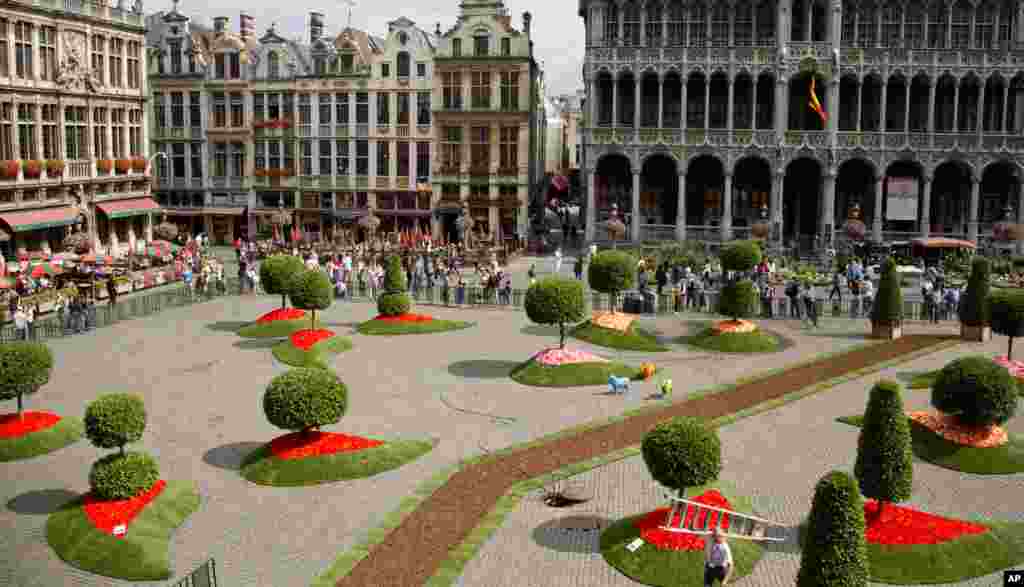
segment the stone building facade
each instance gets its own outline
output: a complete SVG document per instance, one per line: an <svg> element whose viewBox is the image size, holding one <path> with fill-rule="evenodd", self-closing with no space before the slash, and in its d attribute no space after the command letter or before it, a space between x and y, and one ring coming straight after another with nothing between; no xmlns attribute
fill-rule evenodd
<svg viewBox="0 0 1024 587"><path fill-rule="evenodd" d="M152 214L157 207L149 196L145 105L147 82L145 74L144 25L140 2L130 8L122 3L39 0L34 2L15 0L0 5L0 251L7 258L33 253L44 256L60 250L63 239L74 230L86 231L93 248L118 254L151 238Z"/></svg>
<svg viewBox="0 0 1024 587"><path fill-rule="evenodd" d="M590 241L607 238L603 224L613 203L625 212L632 240L681 239L726 240L747 235L755 223L770 222L772 239L810 249L832 241L854 207L868 226L868 238L889 241L921 236L945 236L984 241L1005 214L1022 221L1021 168L1024 159L1024 3L1019 0L874 2L835 0L768 0L749 2L580 0L579 13L586 26L585 78L587 95L583 170L588 188L586 235ZM811 108L812 90L824 112Z"/></svg>

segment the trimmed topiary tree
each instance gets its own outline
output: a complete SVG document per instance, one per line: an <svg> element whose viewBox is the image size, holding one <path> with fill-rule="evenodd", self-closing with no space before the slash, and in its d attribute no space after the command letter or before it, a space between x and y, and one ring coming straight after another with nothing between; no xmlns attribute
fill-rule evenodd
<svg viewBox="0 0 1024 587"><path fill-rule="evenodd" d="M721 444L716 430L706 425L703 421L689 417L677 417L661 423L645 434L641 447L643 459L652 477L661 484L679 492L680 497L685 496L685 488L702 485L716 480L721 470Z"/></svg>
<svg viewBox="0 0 1024 587"><path fill-rule="evenodd" d="M260 286L267 293L281 296L282 308L287 308L287 298L294 278L305 270L305 266L300 258L290 255L273 255L264 259L260 265Z"/></svg>
<svg viewBox="0 0 1024 587"><path fill-rule="evenodd" d="M967 427L985 427L1004 424L1016 413L1018 385L1006 368L997 364L988 357L962 357L949 363L940 372L931 390L931 404L938 410L956 418L958 422Z"/></svg>
<svg viewBox="0 0 1024 587"><path fill-rule="evenodd" d="M309 433L322 426L338 423L348 408L346 387L335 373L326 369L310 368L296 368L274 378L269 385L263 397L263 408L268 421L278 428Z"/></svg>
<svg viewBox="0 0 1024 587"><path fill-rule="evenodd" d="M1014 338L1024 335L1024 291L1017 289L1001 289L990 295L991 328L993 332L1009 337L1008 344L1007 359L1012 361L1012 354Z"/></svg>
<svg viewBox="0 0 1024 587"><path fill-rule="evenodd" d="M900 385L892 381L884 380L876 383L871 392L858 440L858 451L854 470L862 495L879 501L879 516L886 502L903 502L911 496L913 475L910 425L903 406Z"/></svg>
<svg viewBox="0 0 1024 587"><path fill-rule="evenodd" d="M53 365L53 356L48 347L41 343L27 342L0 343L0 400L17 399L17 412L20 418L23 410L23 397L36 392L49 381Z"/></svg>
<svg viewBox="0 0 1024 587"><path fill-rule="evenodd" d="M136 395L121 393L102 395L87 406L84 420L86 437L97 447L109 449L118 448L123 456L125 444L138 441L144 432L147 418L142 398Z"/></svg>
<svg viewBox="0 0 1024 587"><path fill-rule="evenodd" d="M316 329L316 310L327 310L332 305L334 297L333 287L325 273L317 270L307 270L300 273L293 278L289 294L292 304L296 308L312 312L310 329Z"/></svg>
<svg viewBox="0 0 1024 587"><path fill-rule="evenodd" d="M967 340L982 342L990 338L991 307L989 298L990 290L990 265L987 259L979 257L973 260L969 281L958 311L961 324L961 337Z"/></svg>
<svg viewBox="0 0 1024 587"><path fill-rule="evenodd" d="M407 287L405 273L402 267L401 260L398 255L391 255L386 262L384 279L382 285L383 293L378 296L378 314L385 316L398 316L408 313L412 307L411 300L406 292Z"/></svg>
<svg viewBox="0 0 1024 587"><path fill-rule="evenodd" d="M868 583L869 565L865 535L866 527L862 500L855 480L848 473L833 471L822 478L816 485L812 506L803 540L803 549L796 583L797 587L866 587Z"/></svg>
<svg viewBox="0 0 1024 587"><path fill-rule="evenodd" d="M617 293L634 287L637 270L637 259L628 253L613 250L600 252L593 256L587 271L588 282L591 289L609 295L611 310L615 312Z"/></svg>
<svg viewBox="0 0 1024 587"><path fill-rule="evenodd" d="M526 293L524 301L524 308L529 319L535 323L543 325L558 324L560 332L560 348L565 349L566 324L582 321L585 315L585 308L583 288L582 283L574 279L554 276L541 279L529 287Z"/></svg>
<svg viewBox="0 0 1024 587"><path fill-rule="evenodd" d="M903 301L901 287L901 280L894 259L890 258L885 261L882 270L882 275L874 304L872 305L870 318L873 330L872 335L876 338L896 339L901 337L901 331L903 316Z"/></svg>
<svg viewBox="0 0 1024 587"><path fill-rule="evenodd" d="M723 249L720 254L720 259L723 270L744 273L752 271L761 261L763 256L762 250L760 244L756 241L746 240L748 241L739 241L732 243Z"/></svg>
<svg viewBox="0 0 1024 587"><path fill-rule="evenodd" d="M758 295L753 283L748 278L738 281L726 283L722 288L719 297L717 311L723 315L730 316L733 320L737 320L754 316Z"/></svg>
<svg viewBox="0 0 1024 587"><path fill-rule="evenodd" d="M105 456L95 462L90 470L89 481L91 490L97 498L104 500L116 500L129 499L150 488L159 478L159 469L155 460L146 453L133 451L126 453L116 453Z"/></svg>

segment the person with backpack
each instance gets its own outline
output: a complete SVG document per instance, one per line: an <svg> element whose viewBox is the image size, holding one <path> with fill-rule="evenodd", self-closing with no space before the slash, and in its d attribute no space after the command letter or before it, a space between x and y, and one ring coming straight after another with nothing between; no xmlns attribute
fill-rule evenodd
<svg viewBox="0 0 1024 587"><path fill-rule="evenodd" d="M930 308L929 319L931 323L936 324L939 322L940 308L941 292L938 288L932 287L928 294L928 307Z"/></svg>
<svg viewBox="0 0 1024 587"><path fill-rule="evenodd" d="M814 288L811 283L807 283L801 290L801 297L803 300L805 306L807 319L814 328L818 328L818 316Z"/></svg>
<svg viewBox="0 0 1024 587"><path fill-rule="evenodd" d="M792 279L787 285L784 293L789 300L790 317L792 318L801 319L801 312L798 298L800 293L800 287L796 279Z"/></svg>

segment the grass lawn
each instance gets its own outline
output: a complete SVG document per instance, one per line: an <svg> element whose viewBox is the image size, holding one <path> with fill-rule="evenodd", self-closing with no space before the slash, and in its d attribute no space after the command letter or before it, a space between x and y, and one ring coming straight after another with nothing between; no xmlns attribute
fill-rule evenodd
<svg viewBox="0 0 1024 587"><path fill-rule="evenodd" d="M82 498L74 499L49 516L46 526L47 541L61 559L74 567L97 574L130 581L159 581L171 578L172 574L169 564L169 546L171 535L200 505L200 497L191 481L168 481L165 488L132 522L125 537L117 538L97 530L88 519L81 506Z"/></svg>
<svg viewBox="0 0 1024 587"><path fill-rule="evenodd" d="M72 417L63 417L54 425L48 428L17 437L0 439L0 462L26 459L46 454L57 450L74 443L81 437L84 429L83 423L80 419Z"/></svg>
<svg viewBox="0 0 1024 587"><path fill-rule="evenodd" d="M650 544L645 543L635 552L629 552L625 547L641 534L632 523L641 516L632 516L617 521L602 532L600 539L600 549L607 563L624 575L641 584L664 587L699 587L703 585L704 551L663 551ZM756 542L745 540L729 540L735 566L730 582L750 574L765 550ZM696 496L710 488L716 488L729 500L735 511L754 514L749 500L728 492L722 487L713 484L700 488L687 489L687 496Z"/></svg>
<svg viewBox="0 0 1024 587"><path fill-rule="evenodd" d="M533 360L529 360L515 367L510 373L510 377L519 384L543 387L566 387L596 385L607 385L609 376L626 377L632 380L640 379L640 369L616 362L599 362L579 363L555 366L543 365Z"/></svg>
<svg viewBox="0 0 1024 587"><path fill-rule="evenodd" d="M352 343L350 339L336 335L335 336L317 343L307 351L294 346L290 340L284 340L273 347L272 354L280 362L293 367L311 367L328 368L327 360L330 356L352 349Z"/></svg>
<svg viewBox="0 0 1024 587"><path fill-rule="evenodd" d="M658 341L654 335L638 327L635 321L625 333L615 330L593 325L589 320L573 328L569 335L573 337L603 347L619 350L655 352L662 352L670 350Z"/></svg>
<svg viewBox="0 0 1024 587"><path fill-rule="evenodd" d="M912 390L921 390L930 389L934 384L938 377L941 370L935 370L916 374L912 377L907 387Z"/></svg>
<svg viewBox="0 0 1024 587"><path fill-rule="evenodd" d="M286 337L300 330L311 328L311 320L307 317L293 320L279 320L271 322L261 323L254 322L239 329L238 335L245 338L281 338ZM315 328L321 328L322 326L319 319L317 319Z"/></svg>
<svg viewBox="0 0 1024 587"><path fill-rule="evenodd" d="M260 485L293 487L364 478L397 468L420 457L430 451L435 445L433 441L392 440L378 446L358 451L344 452L312 457L285 460L273 456L267 444L246 456L241 465L240 473L245 479Z"/></svg>
<svg viewBox="0 0 1024 587"><path fill-rule="evenodd" d="M1009 434L1009 442L999 447L979 448L964 446L948 441L915 421L911 421L912 446L914 455L924 461L947 469L967 473L987 475L1002 475L1024 472L1024 440L1013 434ZM837 417L837 421L857 427L862 426L863 415Z"/></svg>
<svg viewBox="0 0 1024 587"><path fill-rule="evenodd" d="M371 319L360 324L357 328L358 333L366 335L393 335L424 334L460 330L473 326L472 322L442 320L436 319L424 322L395 322Z"/></svg>
<svg viewBox="0 0 1024 587"><path fill-rule="evenodd" d="M781 339L775 335L759 329L749 333L725 333L717 334L712 329L708 328L695 335L681 338L680 342L687 345L705 350L727 353L762 353L780 351L783 346Z"/></svg>

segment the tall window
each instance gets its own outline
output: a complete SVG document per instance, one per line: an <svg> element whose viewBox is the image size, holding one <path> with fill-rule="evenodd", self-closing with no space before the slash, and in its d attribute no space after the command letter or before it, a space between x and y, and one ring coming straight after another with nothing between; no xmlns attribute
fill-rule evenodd
<svg viewBox="0 0 1024 587"><path fill-rule="evenodd" d="M970 47L970 26L972 7L966 1L962 0L955 4L952 14L951 31L951 36L952 48L957 49L964 49Z"/></svg>
<svg viewBox="0 0 1024 587"><path fill-rule="evenodd" d="M335 116L336 124L341 125L348 125L350 120L350 93L337 93L335 96Z"/></svg>
<svg viewBox="0 0 1024 587"><path fill-rule="evenodd" d="M684 41L685 29L685 22L683 18L683 6L679 3L671 3L668 8L667 12L668 44L674 46L682 45Z"/></svg>
<svg viewBox="0 0 1024 587"><path fill-rule="evenodd" d="M367 140L356 140L356 176L365 176L369 175L369 144Z"/></svg>
<svg viewBox="0 0 1024 587"><path fill-rule="evenodd" d="M171 128L182 128L185 126L184 107L184 95L180 92L173 92L170 94L171 98Z"/></svg>
<svg viewBox="0 0 1024 587"><path fill-rule="evenodd" d="M106 128L108 124L107 110L104 108L93 108L93 156L97 158L107 158L108 154ZM65 111L66 127L65 126L66 133L70 128L67 124L76 119L77 115L74 107L67 107ZM76 158L70 156L71 150L71 139L67 138L69 158ZM81 124L77 122L73 124Z"/></svg>
<svg viewBox="0 0 1024 587"><path fill-rule="evenodd" d="M137 89L141 87L141 43L137 41L129 41L128 46L128 57L127 61L128 71L128 88Z"/></svg>
<svg viewBox="0 0 1024 587"><path fill-rule="evenodd" d="M136 108L129 111L129 151L131 156L142 156L144 152L142 144L142 129L143 113L141 109Z"/></svg>
<svg viewBox="0 0 1024 587"><path fill-rule="evenodd" d="M605 41L609 44L614 44L618 39L618 26L620 14L618 6L612 3L606 4L606 13L604 37Z"/></svg>
<svg viewBox="0 0 1024 587"><path fill-rule="evenodd" d="M124 81L122 71L122 54L124 46L123 40L118 38L111 38L109 41L109 54L110 86L115 87L124 87Z"/></svg>
<svg viewBox="0 0 1024 587"><path fill-rule="evenodd" d="M377 165L376 172L377 176L390 176L390 143L387 141L377 141L376 156Z"/></svg>
<svg viewBox="0 0 1024 587"><path fill-rule="evenodd" d="M417 125L431 125L431 96L430 92L417 92Z"/></svg>
<svg viewBox="0 0 1024 587"><path fill-rule="evenodd" d="M42 26L39 31L40 79L48 81L55 81L57 72L56 49L56 27Z"/></svg>
<svg viewBox="0 0 1024 587"><path fill-rule="evenodd" d="M362 125L369 124L369 94L366 92L356 92L356 123Z"/></svg>
<svg viewBox="0 0 1024 587"><path fill-rule="evenodd" d="M856 31L857 15L855 9L851 6L848 10L844 10L842 16L841 42L845 45L854 45L856 38Z"/></svg>
<svg viewBox="0 0 1024 587"><path fill-rule="evenodd" d="M443 105L445 109L452 109L457 110L462 108L462 81L460 72L442 72L443 96Z"/></svg>
<svg viewBox="0 0 1024 587"><path fill-rule="evenodd" d="M762 46L775 44L775 35L776 7L767 3L759 3L757 10L757 42Z"/></svg>
<svg viewBox="0 0 1024 587"><path fill-rule="evenodd" d="M87 107L66 106L64 114L65 120L65 150L64 157L70 160L89 158L87 130L88 126ZM106 152L97 150L92 156L97 157L103 157ZM103 134L101 131L94 134Z"/></svg>
<svg viewBox="0 0 1024 587"><path fill-rule="evenodd" d="M202 163L202 145L199 143L189 143L190 153L190 164L191 178L194 180L201 180L203 176Z"/></svg>
<svg viewBox="0 0 1024 587"><path fill-rule="evenodd" d="M238 79L241 77L240 72L240 53L236 52L233 52L228 55L229 65L229 69L230 79Z"/></svg>
<svg viewBox="0 0 1024 587"><path fill-rule="evenodd" d="M332 141L328 139L321 139L319 142L319 166L318 171L319 175L329 175L332 167L331 163L332 155Z"/></svg>
<svg viewBox="0 0 1024 587"><path fill-rule="evenodd" d="M501 109L507 111L515 111L519 109L519 72L515 71L510 71L506 72L501 72L501 86L500 91Z"/></svg>
<svg viewBox="0 0 1024 587"><path fill-rule="evenodd" d="M945 36L948 12L944 6L938 2L929 8L927 15L928 21L928 46L931 48L945 48Z"/></svg>
<svg viewBox="0 0 1024 587"><path fill-rule="evenodd" d="M1000 15L999 20L998 41L1001 43L1008 43L1012 40L1013 30L1015 30L1013 26L1015 8L1016 4L1011 2L1004 1L999 3L999 7Z"/></svg>
<svg viewBox="0 0 1024 587"><path fill-rule="evenodd" d="M113 153L115 158L123 158L127 156L127 151L125 142L126 130L126 118L125 109L111 109L112 133L112 141Z"/></svg>
<svg viewBox="0 0 1024 587"><path fill-rule="evenodd" d="M244 99L242 93L232 93L230 96L231 126L239 128L244 126Z"/></svg>
<svg viewBox="0 0 1024 587"><path fill-rule="evenodd" d="M276 52L272 51L268 54L267 67L268 67L267 74L269 79L276 79L280 78L280 59Z"/></svg>
<svg viewBox="0 0 1024 587"><path fill-rule="evenodd" d="M389 110L390 100L390 94L386 92L377 92L377 125L386 125L390 124L390 114Z"/></svg>
<svg viewBox="0 0 1024 587"><path fill-rule="evenodd" d="M182 58L182 43L180 39L176 39L168 41L168 49L170 54L171 72L172 74L177 75L181 74L183 65Z"/></svg>
<svg viewBox="0 0 1024 587"><path fill-rule="evenodd" d="M173 178L184 179L186 176L186 151L184 143L173 143L171 151L171 161Z"/></svg>
<svg viewBox="0 0 1024 587"><path fill-rule="evenodd" d="M662 11L657 7L653 7L648 10L645 31L645 41L647 46L652 47L656 47L661 46L662 42L661 36L662 28Z"/></svg>
<svg viewBox="0 0 1024 587"><path fill-rule="evenodd" d="M877 24L873 6L862 6L857 15L857 26L858 32L857 45L866 48L876 46L876 40Z"/></svg>
<svg viewBox="0 0 1024 587"><path fill-rule="evenodd" d="M398 116L397 123L401 125L409 125L411 121L410 111L411 113L410 95L406 92L402 92L397 94L398 104Z"/></svg>
<svg viewBox="0 0 1024 587"><path fill-rule="evenodd" d="M993 8L987 5L981 5L976 13L975 34L975 44L977 48L985 49L993 46L994 39Z"/></svg>
<svg viewBox="0 0 1024 587"><path fill-rule="evenodd" d="M253 95L254 101L254 108L253 113L254 121L259 122L264 121L266 114L266 94L260 93L256 93Z"/></svg>
<svg viewBox="0 0 1024 587"><path fill-rule="evenodd" d="M309 126L312 122L311 117L312 115L311 94L299 94L299 125L304 126Z"/></svg>
<svg viewBox="0 0 1024 587"><path fill-rule="evenodd" d="M396 66L397 76L400 78L406 78L410 77L411 71L411 62L409 53L403 51L398 53L396 61Z"/></svg>
<svg viewBox="0 0 1024 587"><path fill-rule="evenodd" d="M19 103L18 106L18 115L19 159L36 159L37 148L37 144L34 134L34 129L36 122L36 108L34 104Z"/></svg>
<svg viewBox="0 0 1024 587"><path fill-rule="evenodd" d="M311 176L313 173L313 142L309 140L301 141L301 175L306 176Z"/></svg>
<svg viewBox="0 0 1024 587"><path fill-rule="evenodd" d="M913 3L907 6L904 23L903 34L903 38L908 48L919 48L924 47L924 40L925 38L923 30L922 11L921 7Z"/></svg>
<svg viewBox="0 0 1024 587"><path fill-rule="evenodd" d="M348 140L335 140L335 174L339 177L347 177L350 173L350 150L349 146L350 144ZM320 173L324 173L323 168Z"/></svg>
<svg viewBox="0 0 1024 587"><path fill-rule="evenodd" d="M463 127L453 126L444 127L442 135L444 139L442 146L441 159L443 167L450 170L460 170L462 159L461 155L463 138L462 133Z"/></svg>
<svg viewBox="0 0 1024 587"><path fill-rule="evenodd" d="M269 155L268 160L268 164L271 169L278 169L282 168L281 145L280 141L268 141L268 151Z"/></svg>
<svg viewBox="0 0 1024 587"><path fill-rule="evenodd" d="M478 172L489 171L491 158L490 147L490 128L486 126L475 126L471 128L471 168Z"/></svg>
<svg viewBox="0 0 1024 587"><path fill-rule="evenodd" d="M199 92L190 92L189 99L190 122L190 126L197 131L201 128L201 96Z"/></svg>
<svg viewBox="0 0 1024 587"><path fill-rule="evenodd" d="M702 46L706 45L707 35L707 11L704 3L695 3L688 6L689 15L688 25L689 29L688 34L688 43L693 46Z"/></svg>
<svg viewBox="0 0 1024 587"><path fill-rule="evenodd" d="M222 128L227 125L227 107L225 94L219 92L212 94L211 98L213 103L213 127Z"/></svg>
<svg viewBox="0 0 1024 587"><path fill-rule="evenodd" d="M153 107L154 125L157 130L163 130L166 125L166 118L164 94L156 91L153 95ZM98 111L101 109L95 109Z"/></svg>
<svg viewBox="0 0 1024 587"><path fill-rule="evenodd" d="M32 79L34 75L33 67L32 48L32 38L33 28L32 24L25 22L17 22L15 25L15 45L16 73L18 78L25 79Z"/></svg>
<svg viewBox="0 0 1024 587"><path fill-rule="evenodd" d="M751 4L745 3L739 3L735 6L734 39L734 44L740 46L748 46L752 44L753 38L753 22L752 17L754 8Z"/></svg>
<svg viewBox="0 0 1024 587"><path fill-rule="evenodd" d="M318 94L318 106L319 114L318 123L321 125L327 125L331 124L332 110L332 106L331 102L332 98L332 94Z"/></svg>
<svg viewBox="0 0 1024 587"><path fill-rule="evenodd" d="M291 93L285 93L281 95L281 104L282 102L280 117L289 120L294 120L295 114L295 95Z"/></svg>
<svg viewBox="0 0 1024 587"><path fill-rule="evenodd" d="M431 143L427 142L419 142L417 145L416 158L417 156L416 168L417 182L422 183L429 181L430 173L430 164L431 158L430 147Z"/></svg>
<svg viewBox="0 0 1024 587"><path fill-rule="evenodd" d="M472 107L475 109L481 108L482 109L490 108L491 88L490 71L474 71L472 74Z"/></svg>
<svg viewBox="0 0 1024 587"><path fill-rule="evenodd" d="M0 77L10 76L8 51L9 47L8 42L8 20L0 17Z"/></svg>
<svg viewBox="0 0 1024 587"><path fill-rule="evenodd" d="M500 131L500 168L507 170L518 169L518 141L519 127L502 127Z"/></svg>
<svg viewBox="0 0 1024 587"><path fill-rule="evenodd" d="M640 19L639 2L627 4L624 11L623 34L623 44L629 46L634 46L639 44L640 30Z"/></svg>
<svg viewBox="0 0 1024 587"><path fill-rule="evenodd" d="M381 77L386 78L390 77L390 63L382 63L380 67Z"/></svg>
<svg viewBox="0 0 1024 587"><path fill-rule="evenodd" d="M230 148L231 166L230 171L230 175L237 178L242 178L245 174L245 145L241 143L231 143Z"/></svg>
<svg viewBox="0 0 1024 587"><path fill-rule="evenodd" d="M59 150L58 127L58 106L55 104L45 104L41 106L42 114L41 118L42 126L42 155L43 159L56 159L60 158Z"/></svg>
<svg viewBox="0 0 1024 587"><path fill-rule="evenodd" d="M12 160L16 158L14 150L14 112L13 103L9 102L0 102L0 159L5 160Z"/></svg>
<svg viewBox="0 0 1024 587"><path fill-rule="evenodd" d="M883 14L883 43L889 47L900 47L902 40L902 36L900 31L902 19L902 6L894 3L886 5Z"/></svg>
<svg viewBox="0 0 1024 587"><path fill-rule="evenodd" d="M104 37L100 35L94 35L91 40L91 50L92 68L94 73L101 83L105 83L105 57L104 53L105 41Z"/></svg>
<svg viewBox="0 0 1024 587"><path fill-rule="evenodd" d="M507 37L503 37L501 40L501 55L506 57L511 56L511 39Z"/></svg>
<svg viewBox="0 0 1024 587"><path fill-rule="evenodd" d="M314 65L314 73L318 76L322 76L326 74L327 66L327 61L326 56L318 55L313 57Z"/></svg>
<svg viewBox="0 0 1024 587"><path fill-rule="evenodd" d="M458 38L454 38L452 41L452 57L461 57L462 51L462 41Z"/></svg>
<svg viewBox="0 0 1024 587"><path fill-rule="evenodd" d="M489 55L489 37L485 35L474 36L474 56L480 57Z"/></svg>
<svg viewBox="0 0 1024 587"><path fill-rule="evenodd" d="M226 57L224 53L217 53L215 56L215 66L214 79L226 79ZM270 77L276 77L275 75Z"/></svg>
<svg viewBox="0 0 1024 587"><path fill-rule="evenodd" d="M254 156L255 154L254 164L255 170L262 170L267 169L267 143L264 141L256 141L254 144Z"/></svg>

